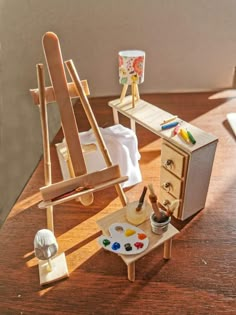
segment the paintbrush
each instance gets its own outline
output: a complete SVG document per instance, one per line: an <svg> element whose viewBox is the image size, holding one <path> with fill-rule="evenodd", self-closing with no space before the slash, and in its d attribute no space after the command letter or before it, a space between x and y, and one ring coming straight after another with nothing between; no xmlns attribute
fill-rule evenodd
<svg viewBox="0 0 236 315"><path fill-rule="evenodd" d="M162 222L165 221L167 216L163 214L160 210L158 206L158 203L157 196L154 191L153 186L154 185L150 184L148 186L150 194L149 195L149 199L152 205L152 208L155 214L156 218L158 222Z"/></svg>
<svg viewBox="0 0 236 315"><path fill-rule="evenodd" d="M167 209L166 214L168 217L172 216L173 213L176 209L177 208L179 207L180 202L181 201L177 199L172 202L170 203L172 204L168 205Z"/></svg>
<svg viewBox="0 0 236 315"><path fill-rule="evenodd" d="M136 208L136 211L140 211L142 208L144 201L147 190L147 186L144 186L142 193L138 202L138 204Z"/></svg>
<svg viewBox="0 0 236 315"><path fill-rule="evenodd" d="M86 185L86 186L79 187L68 192L61 195L55 197L50 200L52 201L56 201L61 199L72 195L82 191L94 188L94 187L90 185Z"/></svg>

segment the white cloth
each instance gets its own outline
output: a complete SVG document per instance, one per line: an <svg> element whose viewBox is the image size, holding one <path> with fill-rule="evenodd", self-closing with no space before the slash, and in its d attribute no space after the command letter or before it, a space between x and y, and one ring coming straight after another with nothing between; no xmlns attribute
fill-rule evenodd
<svg viewBox="0 0 236 315"><path fill-rule="evenodd" d="M115 165L118 164L120 168L121 176L128 176L128 180L121 184L123 188L131 186L136 184L142 181L142 177L139 165L139 161L141 156L138 150L138 143L136 134L132 130L121 125L117 124L110 127L104 128L99 128L109 153L113 164ZM88 173L105 168L106 166L104 159L97 143L96 138L91 128L89 131L83 132L79 134L80 138L81 144L96 144L97 150L91 153L85 154L85 162L87 169Z"/></svg>

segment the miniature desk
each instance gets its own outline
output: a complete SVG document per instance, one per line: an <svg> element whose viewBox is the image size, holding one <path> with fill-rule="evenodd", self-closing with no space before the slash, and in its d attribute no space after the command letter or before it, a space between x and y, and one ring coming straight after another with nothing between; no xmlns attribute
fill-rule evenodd
<svg viewBox="0 0 236 315"><path fill-rule="evenodd" d="M135 124L137 123L149 130L163 139L161 152L160 187L159 198L159 202L165 205L172 202L176 199L180 200L180 204L174 213L175 217L181 220L184 220L204 208L208 190L215 152L218 140L215 136L208 133L178 118L181 122L181 127L185 128L191 132L196 140L196 144L192 145L187 143L180 137L172 134L173 129L161 130L161 123L165 120L173 117L173 115L141 99L136 102L133 108L131 96L127 96L120 104L120 99L112 100L108 104L113 110L114 123L119 123L119 113L129 118L131 123L131 127L135 132ZM171 189L165 189L167 183Z"/></svg>
<svg viewBox="0 0 236 315"><path fill-rule="evenodd" d="M119 255L127 266L127 273L129 281L135 281L135 262L139 259L147 254L151 251L164 243L164 250L163 259L170 259L171 257L172 239L179 231L173 226L170 223L167 231L161 235L154 234L151 229L150 221L148 216L148 220L137 226L142 229L149 239L149 244L146 250L139 254L131 255ZM124 207L113 213L97 221L98 226L99 226L105 235L109 235L108 229L111 224L116 223L123 223L127 222L125 215L126 207Z"/></svg>

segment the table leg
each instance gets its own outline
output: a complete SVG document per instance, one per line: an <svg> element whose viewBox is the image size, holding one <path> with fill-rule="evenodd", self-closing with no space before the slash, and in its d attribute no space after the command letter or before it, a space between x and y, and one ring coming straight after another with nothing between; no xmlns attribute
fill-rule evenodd
<svg viewBox="0 0 236 315"><path fill-rule="evenodd" d="M163 258L166 259L170 259L171 257L172 242L172 238L168 239L168 240L164 242L164 253Z"/></svg>
<svg viewBox="0 0 236 315"><path fill-rule="evenodd" d="M114 124L119 124L119 120L118 111L114 108L112 108L113 114Z"/></svg>
<svg viewBox="0 0 236 315"><path fill-rule="evenodd" d="M136 125L135 120L131 119L130 119L130 124L131 128L134 132L136 135Z"/></svg>
<svg viewBox="0 0 236 315"><path fill-rule="evenodd" d="M133 262L127 265L128 279L129 280L132 282L136 281L135 280L135 262Z"/></svg>

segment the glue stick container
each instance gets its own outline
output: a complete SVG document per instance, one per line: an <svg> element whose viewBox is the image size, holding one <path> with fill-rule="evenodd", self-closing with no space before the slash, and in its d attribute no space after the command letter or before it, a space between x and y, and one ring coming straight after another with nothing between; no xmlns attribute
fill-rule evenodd
<svg viewBox="0 0 236 315"><path fill-rule="evenodd" d="M127 221L132 224L136 226L143 223L144 221L148 220L148 213L151 213L148 211L150 206L145 200L141 209L137 211L136 209L138 205L138 201L134 201L126 206L126 210L125 213Z"/></svg>

